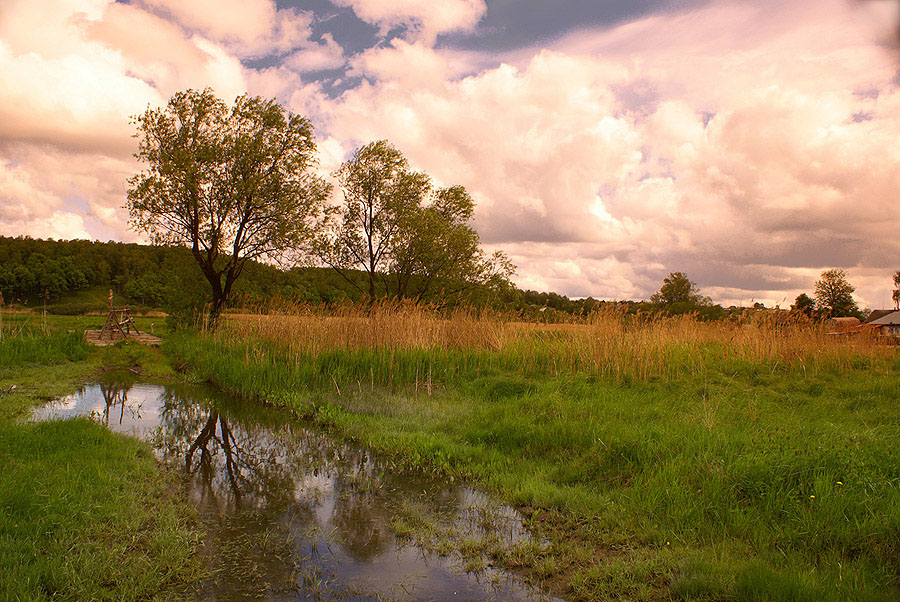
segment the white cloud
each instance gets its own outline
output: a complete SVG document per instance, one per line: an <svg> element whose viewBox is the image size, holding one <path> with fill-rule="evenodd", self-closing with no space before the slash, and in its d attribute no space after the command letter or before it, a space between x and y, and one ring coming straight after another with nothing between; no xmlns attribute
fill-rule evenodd
<svg viewBox="0 0 900 602"><path fill-rule="evenodd" d="M178 88L214 86L220 94L233 97L246 88L240 62L213 42L197 36L189 37L171 23L128 5L100 1L50 0L42 3L10 2L0 13L0 79L15 84L0 87L0 160L6 167L1 175L8 186L2 198L2 227L5 233L62 236L69 227L70 236L86 236L86 227L98 236L128 238L123 209L125 180L136 168L131 156L135 149L129 117L143 111L149 105L161 105ZM77 225L71 216L81 211L81 218Z"/></svg>
<svg viewBox="0 0 900 602"><path fill-rule="evenodd" d="M324 34L320 43L309 43L294 52L284 59L283 65L297 72L308 72L341 68L346 62L346 58L340 45L336 43L331 34Z"/></svg>
<svg viewBox="0 0 900 602"><path fill-rule="evenodd" d="M188 32L197 34L226 46L234 54L243 58L263 57L271 55L298 54L302 51L318 57L320 62L327 53L333 63L341 54L333 39L325 39L322 44L311 41L313 13L292 8L278 9L273 0L192 0L188 2L181 0L138 0L138 4L147 11L168 19Z"/></svg>
<svg viewBox="0 0 900 602"><path fill-rule="evenodd" d="M450 66L450 56L420 43L397 42L355 58L354 69L374 83L346 92L338 102L327 104L329 133L341 140L391 139L419 167L444 184L463 183L478 199L477 223L484 240L509 250L520 263L522 284L543 282L558 290L609 297L648 297L668 271L684 269L702 284L775 302L807 288L824 267L877 266L887 274L900 245L890 233L899 229L900 155L894 142L900 134L894 58L879 45L896 9L885 5L862 10L834 0L822 3L722 3L684 14L653 17L607 31L575 34L548 50L459 79ZM876 305L880 295L861 288L863 301Z"/></svg>
<svg viewBox="0 0 900 602"><path fill-rule="evenodd" d="M65 212L56 212L38 222L24 221L8 221L0 219L0 233L7 236L18 236L26 234L34 238L66 240L77 239L91 239L92 237L86 228L83 216L77 213Z"/></svg>

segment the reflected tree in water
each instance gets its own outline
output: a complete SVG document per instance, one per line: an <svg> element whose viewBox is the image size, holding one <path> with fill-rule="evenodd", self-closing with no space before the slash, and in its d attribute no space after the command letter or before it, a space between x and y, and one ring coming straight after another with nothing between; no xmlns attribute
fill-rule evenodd
<svg viewBox="0 0 900 602"><path fill-rule="evenodd" d="M103 413L103 423L108 426L110 425L110 411L118 405L120 408L120 415L118 421L119 426L123 423L124 415L124 410L127 403L127 394L133 385L133 381L111 378L100 383L101 394L105 403L105 407Z"/></svg>

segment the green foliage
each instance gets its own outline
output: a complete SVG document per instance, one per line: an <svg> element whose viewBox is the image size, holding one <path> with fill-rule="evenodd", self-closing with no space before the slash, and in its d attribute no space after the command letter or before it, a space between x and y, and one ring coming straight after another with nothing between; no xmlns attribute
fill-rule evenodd
<svg viewBox="0 0 900 602"><path fill-rule="evenodd" d="M667 276L658 292L651 296L651 302L658 305L664 305L678 313L698 307L711 305L711 300L701 295L695 283L691 281L684 272L673 272Z"/></svg>
<svg viewBox="0 0 900 602"><path fill-rule="evenodd" d="M163 310L188 316L190 321L197 310L185 311L181 308L201 307L210 302L209 288L189 250L178 246L163 247L120 243L77 240L61 241L0 237L0 273L15 273L17 265L29 262L36 265L46 262L71 264L88 279L86 287L78 283L49 299L46 308L49 313L73 315L94 311L104 312L108 303L108 289L116 292L116 305L127 303L133 307ZM330 269L306 267L283 270L269 264L247 261L241 279L234 284L233 296L234 302L258 305L272 299L317 304L329 304L360 298L357 289ZM8 280L0 286L5 305L12 304L25 307L44 307L43 289L34 287L32 281ZM359 284L366 282L363 272L351 271L347 275Z"/></svg>
<svg viewBox="0 0 900 602"><path fill-rule="evenodd" d="M434 190L427 174L412 171L405 157L386 140L370 143L358 149L335 173L343 194L343 203L317 241L316 250L320 259L340 273L372 302L379 294L444 303L465 291L503 287L515 270L502 252L486 258L480 247L480 237L470 225L475 203L462 186ZM364 271L368 279L364 288L346 275L353 268Z"/></svg>
<svg viewBox="0 0 900 602"><path fill-rule="evenodd" d="M791 307L791 310L805 315L809 317L812 317L815 307L815 301L805 293L801 293L796 297L795 302Z"/></svg>
<svg viewBox="0 0 900 602"><path fill-rule="evenodd" d="M317 246L320 258L338 271L354 267L367 272L368 286L365 291L372 301L376 296L376 279L379 272L386 272L391 260L391 252L396 239L401 236L400 224L419 207L430 187L427 175L410 170L408 162L399 151L384 140L360 147L334 174L340 185L344 200L338 221L322 235Z"/></svg>
<svg viewBox="0 0 900 602"><path fill-rule="evenodd" d="M41 334L21 325L12 337L5 331L0 342L0 475L0 600L66 601L175 600L188 598L188 589L202 573L202 559L197 555L200 533L190 504L180 498L174 477L160 471L149 447L133 438L113 434L104 427L88 420L30 423L19 419L34 405L74 391L78 383L97 370L101 355L117 361L119 349L98 350L87 346L80 333L66 333L64 328L53 328L49 334ZM51 327L69 323L71 318L53 318Z"/></svg>
<svg viewBox="0 0 900 602"><path fill-rule="evenodd" d="M430 205L415 208L400 220L395 242L391 245L388 288L398 298L406 297L442 304L476 288L496 290L504 287L516 269L501 251L488 258L481 252L479 235L469 224L474 212L474 202L462 185L432 191Z"/></svg>
<svg viewBox="0 0 900 602"><path fill-rule="evenodd" d="M191 555L199 537L187 507L176 500L168 488L175 486L157 469L155 460L147 446L133 439L112 434L103 427L86 420L12 426L0 423L0 462L5 468L0 480L0 600L156 600L177 599L185 593L177 591L200 565Z"/></svg>
<svg viewBox="0 0 900 602"><path fill-rule="evenodd" d="M211 288L213 314L220 313L247 261L257 259L284 260L308 243L324 214L329 185L314 173L315 153L312 126L307 119L287 112L274 101L246 95L237 98L230 109L208 89L201 92L190 90L175 94L164 109L150 109L136 118L140 145L136 156L148 168L130 179L127 204L134 229L148 233L156 244L187 245Z"/></svg>
<svg viewBox="0 0 900 602"><path fill-rule="evenodd" d="M859 309L852 295L855 289L848 281L846 273L840 269L830 269L823 272L815 287L815 296L818 310L831 317L861 317Z"/></svg>
<svg viewBox="0 0 900 602"><path fill-rule="evenodd" d="M83 361L90 355L90 348L81 332L66 332L55 330L47 334L34 333L30 331L19 333L13 336L6 335L0 342L0 369L8 369L29 364L42 365L46 366L64 363L71 361Z"/></svg>

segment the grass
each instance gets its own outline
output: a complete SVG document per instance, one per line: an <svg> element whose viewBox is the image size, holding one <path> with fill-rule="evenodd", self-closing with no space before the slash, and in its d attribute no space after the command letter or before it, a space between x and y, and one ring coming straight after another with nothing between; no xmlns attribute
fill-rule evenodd
<svg viewBox="0 0 900 602"><path fill-rule="evenodd" d="M77 385L106 367L119 366L139 367L160 377L168 370L157 353L127 345L96 350L87 346L79 332L67 332L73 319L53 319L37 327L23 319L11 329L7 319L0 345L0 475L0 600L152 600L183 599L186 589L201 572L201 562L194 554L200 538L192 507L182 497L174 476L160 470L147 444L113 433L86 419L40 423L22 420L32 406L73 391Z"/></svg>
<svg viewBox="0 0 900 602"><path fill-rule="evenodd" d="M15 310L0 310L0 341L9 338L19 338L19 335L32 336L39 334L46 335L53 333L74 333L80 336L84 330L97 330L101 329L106 319L106 312L100 312L76 315L57 315L45 314L39 311ZM167 336L171 332L164 316L147 314L134 316L134 323L141 332L151 332L158 336Z"/></svg>
<svg viewBox="0 0 900 602"><path fill-rule="evenodd" d="M639 600L880 600L897 598L900 562L900 467L894 453L900 432L900 384L896 351L866 337L836 342L816 325L759 314L737 322L704 323L685 317L634 320L608 312L581 323L545 329L462 312L446 317L397 306L331 316L304 307L280 314L232 316L216 334L172 338L167 349L176 364L244 396L288 408L411 465L476 481L524 510L534 531L550 545L532 553L496 550L497 561L527 570L533 577L576 600L627 598Z"/></svg>

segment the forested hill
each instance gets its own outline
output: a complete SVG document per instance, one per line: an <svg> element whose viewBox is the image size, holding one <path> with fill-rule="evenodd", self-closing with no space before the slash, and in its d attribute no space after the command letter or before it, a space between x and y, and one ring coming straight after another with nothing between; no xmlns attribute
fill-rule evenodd
<svg viewBox="0 0 900 602"><path fill-rule="evenodd" d="M209 285L202 275L189 249L182 247L166 247L79 240L63 241L0 237L0 290L5 305L46 308L53 313L79 313L103 309L107 304L108 290L113 289L119 302L126 302L138 309L158 309L173 311L201 305L208 300ZM304 303L319 304L361 300L367 285L364 272L349 270L344 272L357 286L330 268L302 267L287 270L249 260L231 296L232 304L263 302L273 299ZM478 305L489 303L513 308L526 307L525 292L512 289L487 293L474 291L462 301ZM545 293L527 293L543 306L550 297ZM553 301L569 300L553 294Z"/></svg>
<svg viewBox="0 0 900 602"><path fill-rule="evenodd" d="M44 307L52 313L81 313L106 308L108 289L113 288L119 302L127 302L138 310L159 309L170 312L181 310L207 302L209 288L189 250L183 247L163 247L121 243L78 240L62 241L0 237L0 291L5 306ZM362 300L366 274L360 272L346 272L361 288L354 287L332 269L304 267L284 270L267 264L248 262L247 267L235 286L232 303L259 302L277 298L292 302L323 304ZM607 303L590 298L572 299L556 293L511 288L469 296L464 302L474 305L489 304L500 309L518 312L527 320L556 321L574 315L585 315ZM659 311L658 307L646 302L624 301L617 304L628 313ZM719 305L700 309L704 317L719 318L725 313Z"/></svg>
<svg viewBox="0 0 900 602"><path fill-rule="evenodd" d="M194 302L205 297L208 286L188 248L77 240L63 241L0 237L0 289L5 303L31 307L47 305L53 312L76 313L105 307L108 288L112 288L119 297L138 307L164 309ZM250 262L236 285L235 298L260 300L278 297L300 302L327 303L359 297L355 288L332 270L321 268L301 268L285 271L269 265Z"/></svg>

